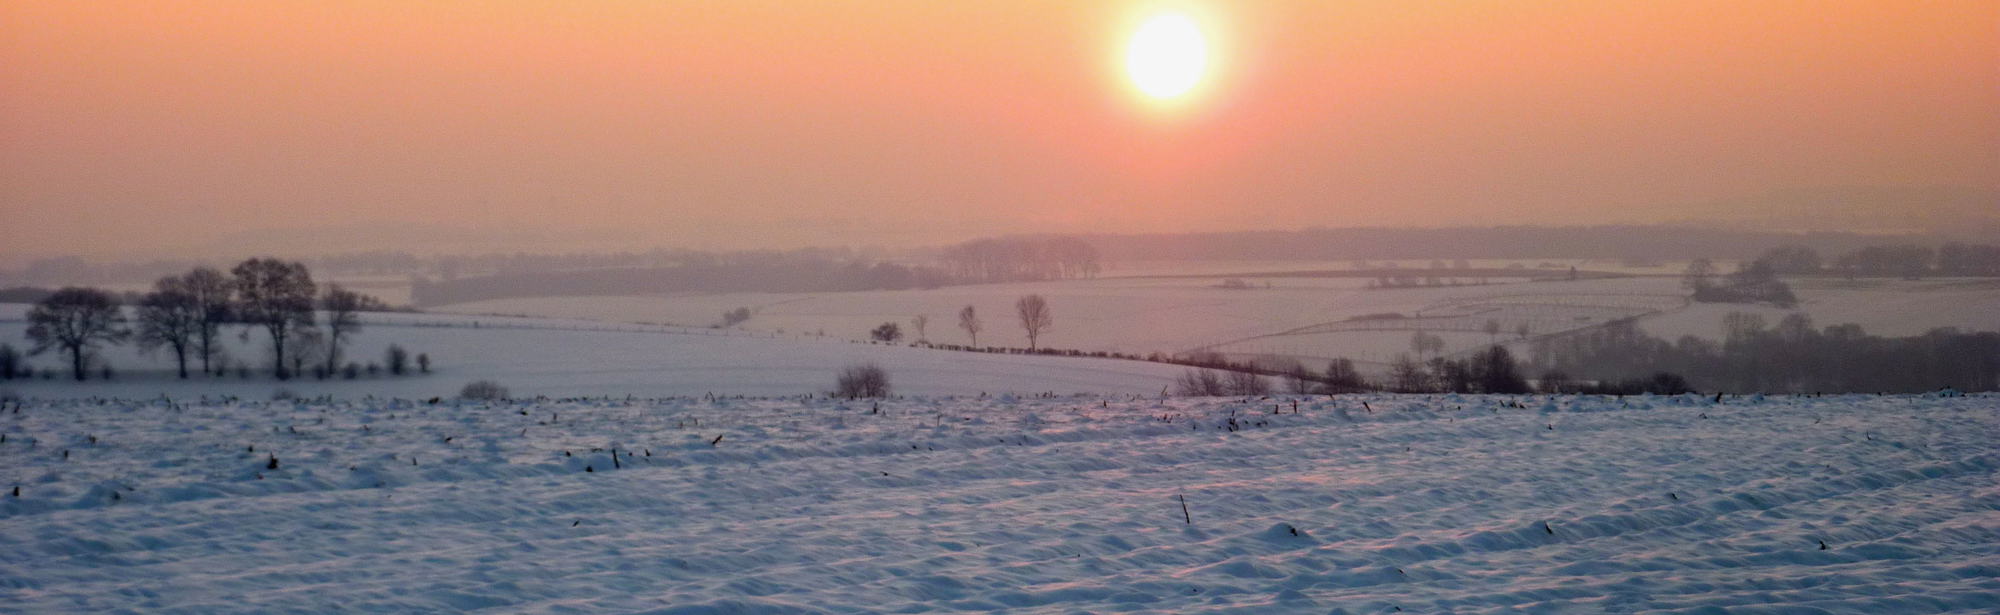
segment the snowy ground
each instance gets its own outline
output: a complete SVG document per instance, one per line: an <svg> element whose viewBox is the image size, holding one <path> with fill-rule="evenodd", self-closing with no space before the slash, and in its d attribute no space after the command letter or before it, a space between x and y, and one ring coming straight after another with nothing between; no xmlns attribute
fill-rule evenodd
<svg viewBox="0 0 2000 615"><path fill-rule="evenodd" d="M833 338L858 339L884 321L908 327L911 316L929 315L929 338L940 343L967 344L954 316L962 306L974 305L987 322L982 344L1026 347L1026 340L1012 316L1012 304L1021 294L1038 293L1048 298L1057 321L1041 342L1053 347L1138 353L1218 350L1241 358L1270 354L1311 358L1314 365L1336 356L1383 364L1408 351L1413 329L1443 334L1449 352L1468 351L1511 338L1522 324L1539 335L1641 314L1641 327L1670 340L1686 334L1720 339L1723 316L1732 311L1758 312L1774 323L1792 310L1737 304L1687 304L1678 276L1368 290L1364 280L1335 278L1254 278L1255 283L1271 282L1272 288L1219 289L1220 278L1108 278L1039 283L972 285L926 290L825 293L751 293L522 298L439 306L439 312L517 314L623 322L716 323L725 310L748 306L755 315L741 327L753 331L822 332ZM1971 279L1850 281L1815 278L1791 280L1802 302L1797 308L1821 326L1854 323L1877 335L1906 336L1945 326L2000 331L2000 282ZM1440 315L1462 313L1460 322L1411 321L1370 323L1400 327L1392 332L1361 330L1346 319L1380 313ZM1488 319L1498 323L1503 334L1491 337L1481 330ZM1229 271L1258 271L1252 263Z"/></svg>
<svg viewBox="0 0 2000 615"><path fill-rule="evenodd" d="M715 323L726 309L749 307L755 315L741 327L753 331L822 332L834 338L860 339L881 322L895 322L907 329L913 316L929 316L928 338L938 343L967 344L970 338L956 326L957 311L972 304L987 324L980 343L1025 348L1027 341L1013 314L1015 299L1030 292L1047 297L1056 321L1040 341L1044 346L1138 353L1176 353L1227 345L1226 352L1241 354L1275 353L1386 362L1409 347L1410 329L1392 338L1366 333L1313 337L1258 338L1383 312L1407 315L1481 299L1540 296L1553 303L1593 302L1592 298L1638 298L1647 304L1681 305L1677 281L1666 278L1634 278L1378 290L1365 289L1366 280L1343 278L1282 278L1254 280L1273 283L1272 288L1228 289L1218 287L1219 278L1107 278L1055 282L972 285L923 290L822 293L752 293L523 298L456 304L433 308L437 312L518 314L622 322ZM1473 332L1488 318L1498 318L1509 335L1523 319L1572 318L1574 313L1486 314L1470 321ZM1490 344L1488 336L1482 333L1448 339L1448 351L1456 352ZM1572 327L1603 322L1598 320L1567 322ZM1538 332L1548 332L1549 322L1537 322Z"/></svg>
<svg viewBox="0 0 2000 615"><path fill-rule="evenodd" d="M280 389L302 397L333 396L349 400L369 396L419 398L455 395L467 381L496 380L517 396L634 395L644 397L705 394L788 395L830 391L841 366L872 361L889 371L895 391L914 394L1057 393L1158 393L1183 369L1177 366L1120 360L987 354L876 345L809 336L550 319L410 314L364 314L364 327L347 349L344 361L383 363L384 350L393 343L434 358L434 374L274 381L267 373L239 377L176 379L167 355L143 355L128 345L103 350L102 357L116 369L113 381L69 382L64 357L51 353L31 358L29 363L54 372L54 379L0 381L0 394L9 391L25 397L62 398L88 396L139 398L221 395L268 400ZM235 327L224 336L233 362L265 367L269 350L261 330L241 339ZM25 305L0 304L0 341L25 348Z"/></svg>
<svg viewBox="0 0 2000 615"><path fill-rule="evenodd" d="M876 404L795 399L429 404L384 400L345 403L32 401L0 412L0 489L22 488L0 500L0 610L31 612L497 611L715 613L989 611L1412 613L1567 612L1990 613L2000 609L2000 397L1674 398L1379 396L1287 400L1077 398L909 398Z"/></svg>

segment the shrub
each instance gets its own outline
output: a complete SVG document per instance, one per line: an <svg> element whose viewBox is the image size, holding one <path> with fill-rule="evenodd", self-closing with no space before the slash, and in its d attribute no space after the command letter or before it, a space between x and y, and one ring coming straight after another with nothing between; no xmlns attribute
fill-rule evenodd
<svg viewBox="0 0 2000 615"><path fill-rule="evenodd" d="M1367 390L1367 383L1357 370L1352 360L1345 358L1336 358L1330 362L1326 373L1324 390L1329 393L1352 393Z"/></svg>
<svg viewBox="0 0 2000 615"><path fill-rule="evenodd" d="M1270 384L1264 377L1252 372L1242 371L1231 371L1226 378L1229 394L1246 396L1265 395L1273 392Z"/></svg>
<svg viewBox="0 0 2000 615"><path fill-rule="evenodd" d="M459 397L470 400L503 400L508 398L509 392L504 386L489 380L479 380L467 384L460 390Z"/></svg>
<svg viewBox="0 0 2000 615"><path fill-rule="evenodd" d="M751 318L751 312L749 308L745 307L739 307L727 311L723 314L722 327L730 327L745 322Z"/></svg>
<svg viewBox="0 0 2000 615"><path fill-rule="evenodd" d="M885 397L889 395L891 390L888 375L884 369L873 363L848 366L842 369L837 376L835 395L852 399Z"/></svg>
<svg viewBox="0 0 2000 615"><path fill-rule="evenodd" d="M871 339L882 342L893 343L899 341L903 336L899 326L895 323L891 322L886 322L871 331L870 334Z"/></svg>
<svg viewBox="0 0 2000 615"><path fill-rule="evenodd" d="M391 344L386 351L385 362L390 373L396 376L401 376L408 372L408 352L399 345Z"/></svg>
<svg viewBox="0 0 2000 615"><path fill-rule="evenodd" d="M1175 380L1175 393L1182 396L1219 396L1226 395L1228 391L1226 386L1222 379L1215 371L1206 369L1189 369Z"/></svg>

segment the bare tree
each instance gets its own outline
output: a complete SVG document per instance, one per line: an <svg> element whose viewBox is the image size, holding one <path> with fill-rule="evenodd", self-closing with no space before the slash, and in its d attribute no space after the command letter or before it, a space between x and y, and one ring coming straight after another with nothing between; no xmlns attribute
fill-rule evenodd
<svg viewBox="0 0 2000 615"><path fill-rule="evenodd" d="M182 276L180 288L192 297L199 312L199 320L195 337L195 354L201 359L203 372L213 374L222 372L221 348L217 343L222 327L233 320L233 286L229 278L213 268L199 267Z"/></svg>
<svg viewBox="0 0 2000 615"><path fill-rule="evenodd" d="M1230 394L1247 396L1268 394L1272 391L1269 382L1261 375L1246 371L1229 371L1226 377L1226 383Z"/></svg>
<svg viewBox="0 0 2000 615"><path fill-rule="evenodd" d="M316 289L305 266L299 263L282 261L272 258L255 258L242 262L232 269L236 292L240 300L238 306L243 322L264 328L273 343L274 376L282 380L290 377L285 364L285 343L299 328L312 326L315 318L313 301Z"/></svg>
<svg viewBox="0 0 2000 615"><path fill-rule="evenodd" d="M1312 373L1312 367L1306 367L1306 363L1300 363L1300 361L1292 361L1284 370L1284 388L1287 393L1300 393L1300 395L1309 395L1320 389L1320 381L1318 381L1318 373Z"/></svg>
<svg viewBox="0 0 2000 615"><path fill-rule="evenodd" d="M1526 339L1531 335L1532 329L1529 322L1524 321L1518 324L1515 330L1515 333L1518 339Z"/></svg>
<svg viewBox="0 0 2000 615"><path fill-rule="evenodd" d="M1366 382L1357 370L1353 361L1345 357L1333 359L1329 364L1325 377L1325 391L1331 393L1348 393L1359 392L1366 389Z"/></svg>
<svg viewBox="0 0 2000 615"><path fill-rule="evenodd" d="M294 333L286 350L285 361L293 374L303 377L306 373L306 367L310 361L320 358L327 339L323 333L314 328L301 328ZM329 363L314 370L316 374L323 378L332 376L333 364Z"/></svg>
<svg viewBox="0 0 2000 615"><path fill-rule="evenodd" d="M1429 377L1420 363L1407 355L1399 355L1392 364L1389 375L1390 385L1395 392L1410 393L1426 392L1430 389Z"/></svg>
<svg viewBox="0 0 2000 615"><path fill-rule="evenodd" d="M1031 294L1019 298L1016 303L1017 314L1030 343L1030 350L1036 350L1039 336L1053 325L1053 317L1046 301L1043 297L1037 294Z"/></svg>
<svg viewBox="0 0 2000 615"><path fill-rule="evenodd" d="M429 374L431 367L431 361L427 353L419 353L416 358L417 364L421 373Z"/></svg>
<svg viewBox="0 0 2000 615"><path fill-rule="evenodd" d="M115 297L105 291L92 288L67 287L57 291L36 304L27 314L27 336L34 344L29 353L36 354L55 348L69 355L74 379L79 381L86 380L85 359L98 344L123 342L130 333L124 328L125 320Z"/></svg>
<svg viewBox="0 0 2000 615"><path fill-rule="evenodd" d="M927 343L927 334L928 316L920 314L911 318L912 328L916 335L916 341L919 343Z"/></svg>
<svg viewBox="0 0 2000 615"><path fill-rule="evenodd" d="M1496 319L1488 319L1483 326L1483 331L1489 335L1489 344L1497 344L1497 337L1502 329L1501 323Z"/></svg>
<svg viewBox="0 0 2000 615"><path fill-rule="evenodd" d="M1176 379L1174 384L1176 394L1183 396L1220 396L1228 394L1228 389L1220 375L1213 370L1205 369L1188 369Z"/></svg>
<svg viewBox="0 0 2000 615"><path fill-rule="evenodd" d="M171 351L175 357L179 379L188 379L188 354L192 351L201 326L201 309L196 297L185 290L184 278L169 276L156 281L154 290L143 297L137 311L136 344L146 352L163 347Z"/></svg>
<svg viewBox="0 0 2000 615"><path fill-rule="evenodd" d="M359 332L362 327L357 314L366 304L364 295L346 289L340 285L331 283L326 286L321 302L321 308L326 314L326 334L325 341L326 359L325 364L329 366L338 365L342 347L348 340L349 335Z"/></svg>
<svg viewBox="0 0 2000 615"><path fill-rule="evenodd" d="M975 308L968 304L958 313L958 327L967 332L970 338L972 347L978 348L977 336L983 329L983 323L977 315Z"/></svg>

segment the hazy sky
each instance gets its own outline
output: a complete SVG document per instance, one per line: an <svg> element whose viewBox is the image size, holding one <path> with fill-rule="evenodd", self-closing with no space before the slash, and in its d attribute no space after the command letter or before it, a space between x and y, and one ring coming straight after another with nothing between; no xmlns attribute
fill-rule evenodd
<svg viewBox="0 0 2000 615"><path fill-rule="evenodd" d="M1774 190L1854 185L2000 187L2000 2L1664 1L1409 2L747 1L45 1L0 0L0 254L226 253L250 236L297 238L299 229L338 229L320 252L454 240L502 251L516 246L660 243L698 247L935 243L1000 232L1654 221L1694 216L1686 204L1749 199ZM1137 23L1167 7L1187 12L1210 40L1209 69L1188 100L1148 103L1126 79L1120 54Z"/></svg>

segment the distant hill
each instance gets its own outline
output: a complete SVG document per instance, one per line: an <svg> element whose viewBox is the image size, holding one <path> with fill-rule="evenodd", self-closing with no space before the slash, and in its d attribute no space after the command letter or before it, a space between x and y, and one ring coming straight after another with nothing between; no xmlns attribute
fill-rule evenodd
<svg viewBox="0 0 2000 615"><path fill-rule="evenodd" d="M1488 259L1573 258L1671 260L1702 257L1724 259L1750 258L1772 247L1789 244L1806 245L1824 253L1839 253L1870 245L1909 243L1936 244L1948 238L1931 235L1835 232L1795 233L1657 225L1619 225L1615 226L1559 227L1508 226L1469 228L1357 228L1164 234L1103 234L1082 236L1111 262L1177 260L1312 260L1481 258Z"/></svg>

